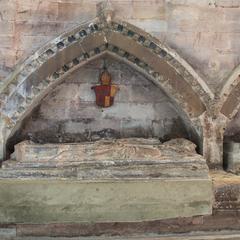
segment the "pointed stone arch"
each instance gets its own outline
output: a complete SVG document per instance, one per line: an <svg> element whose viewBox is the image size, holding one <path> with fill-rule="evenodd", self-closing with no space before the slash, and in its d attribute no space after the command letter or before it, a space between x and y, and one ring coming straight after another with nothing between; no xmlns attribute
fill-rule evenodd
<svg viewBox="0 0 240 240"><path fill-rule="evenodd" d="M238 112L240 108L240 65L233 70L226 81L221 89L215 95L215 99L212 105L214 114L208 120L209 123L211 123L211 130L208 129L209 135L216 137L213 138L209 138L206 145L211 147L206 147L207 152L212 152L212 156L217 156L217 158L212 157L213 161L211 161L215 166L219 167L223 167L223 145L225 130L231 120L235 117ZM214 142L216 143L214 149L210 144Z"/></svg>
<svg viewBox="0 0 240 240"><path fill-rule="evenodd" d="M222 89L220 93L220 98L218 106L220 110L221 114L225 115L229 120L233 119L234 117L237 113L240 107L240 65L233 70Z"/></svg>
<svg viewBox="0 0 240 240"><path fill-rule="evenodd" d="M175 101L186 114L190 120L194 121L206 111L207 107L207 103L213 99L213 94L204 82L191 67L178 54L144 31L128 23L115 19L109 21L105 18L97 17L95 19L59 36L36 52L22 63L17 66L15 70L0 89L1 113L1 122L3 138L2 143L4 153L4 146L8 138L14 134L18 129L22 122L26 117L49 91L58 84L70 73L91 60L100 56L105 53L110 54L119 58L136 68L158 84L165 92L169 96Z"/></svg>

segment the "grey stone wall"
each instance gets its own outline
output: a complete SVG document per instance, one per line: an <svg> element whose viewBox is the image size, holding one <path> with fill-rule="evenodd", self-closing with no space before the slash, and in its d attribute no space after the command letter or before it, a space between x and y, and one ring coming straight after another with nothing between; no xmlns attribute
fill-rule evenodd
<svg viewBox="0 0 240 240"><path fill-rule="evenodd" d="M181 114L168 97L163 93L161 89L149 80L126 64L120 62L107 57L105 61L111 74L113 79L113 83L118 85L120 89L115 98L115 102L113 106L109 108L100 108L95 103L95 96L91 86L99 84L99 74L102 70L103 64L103 59L95 60L73 73L50 93L42 102L25 123L23 128L12 138L14 143L26 139L31 139L37 142L76 142L90 140L96 140L102 137L158 137L162 140L167 140L173 137L180 137L191 138L191 130L186 128Z"/></svg>

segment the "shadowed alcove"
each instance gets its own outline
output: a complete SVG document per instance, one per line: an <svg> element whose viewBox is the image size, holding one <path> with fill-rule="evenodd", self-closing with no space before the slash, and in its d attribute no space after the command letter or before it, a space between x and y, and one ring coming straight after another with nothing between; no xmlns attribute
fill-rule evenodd
<svg viewBox="0 0 240 240"><path fill-rule="evenodd" d="M127 64L106 54L103 56L91 61L87 64L71 73L65 80L54 88L41 102L23 122L21 128L8 140L7 149L9 153L13 152L15 144L24 140L31 140L37 143L64 143L90 141L94 141L104 138L120 138L137 137L150 138L155 137L164 142L173 138L184 138L189 139L197 144L197 136L189 121L185 115L164 92L160 87ZM101 108L96 105L94 92L91 90L91 86L99 84L99 76L103 69L104 61L108 70L112 77L113 84L116 84L120 89L115 98L113 107L108 108Z"/></svg>

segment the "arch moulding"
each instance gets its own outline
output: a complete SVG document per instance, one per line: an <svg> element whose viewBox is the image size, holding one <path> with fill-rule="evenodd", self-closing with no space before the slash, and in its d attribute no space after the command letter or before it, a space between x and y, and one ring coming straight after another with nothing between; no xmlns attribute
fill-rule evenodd
<svg viewBox="0 0 240 240"><path fill-rule="evenodd" d="M222 89L220 93L220 98L218 106L220 110L221 114L225 115L229 120L233 119L234 117L237 113L240 107L240 65L233 70Z"/></svg>
<svg viewBox="0 0 240 240"><path fill-rule="evenodd" d="M2 141L0 144L2 146L1 153L3 159L6 140L13 135L19 128L22 122L31 111L40 103L41 99L45 96L70 73L93 59L101 56L104 54L109 54L126 62L147 76L160 86L165 92L169 96L177 103L189 119L194 122L207 110L208 103L214 98L213 94L205 83L192 68L189 64L185 61L175 52L163 44L157 39L137 27L116 18L112 18L112 10L102 11L95 19L57 37L16 67L15 71L6 79L0 90L1 126Z"/></svg>

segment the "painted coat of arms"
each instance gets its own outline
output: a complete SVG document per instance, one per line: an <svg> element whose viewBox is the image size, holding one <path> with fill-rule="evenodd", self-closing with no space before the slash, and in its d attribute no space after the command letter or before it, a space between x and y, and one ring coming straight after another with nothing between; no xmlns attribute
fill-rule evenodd
<svg viewBox="0 0 240 240"><path fill-rule="evenodd" d="M96 104L101 107L105 107L104 108L112 106L114 102L114 98L116 94L119 89L116 85L113 85L111 84L112 80L110 73L108 72L106 68L105 67L103 71L100 75L100 81L101 85L93 86L92 89L94 90L96 97Z"/></svg>

